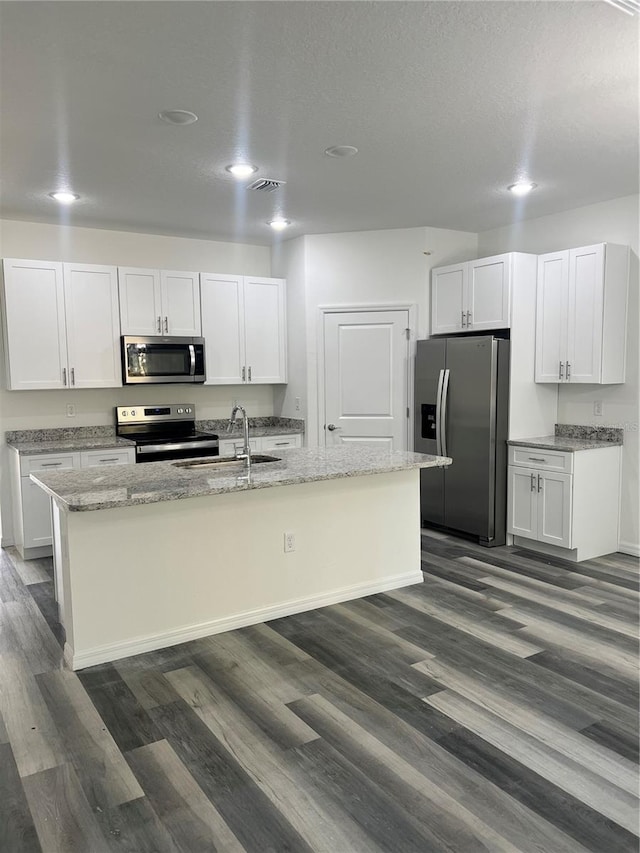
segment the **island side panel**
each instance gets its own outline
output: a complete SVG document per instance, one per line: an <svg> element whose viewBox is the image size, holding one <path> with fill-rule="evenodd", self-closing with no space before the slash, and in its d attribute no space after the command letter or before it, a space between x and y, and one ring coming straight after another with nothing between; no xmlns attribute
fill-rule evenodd
<svg viewBox="0 0 640 853"><path fill-rule="evenodd" d="M76 669L261 621L422 581L420 562L419 470L353 477L99 511L64 513L60 521L65 542L65 596L69 618L67 660ZM296 551L284 554L284 532L295 533Z"/></svg>

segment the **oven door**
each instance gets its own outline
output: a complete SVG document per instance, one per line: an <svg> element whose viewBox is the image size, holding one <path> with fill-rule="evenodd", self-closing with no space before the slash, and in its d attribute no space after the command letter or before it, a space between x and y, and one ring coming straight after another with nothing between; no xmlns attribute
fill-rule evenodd
<svg viewBox="0 0 640 853"><path fill-rule="evenodd" d="M203 383L205 379L204 338L164 337L140 337L122 336L122 352L123 384L132 384Z"/></svg>

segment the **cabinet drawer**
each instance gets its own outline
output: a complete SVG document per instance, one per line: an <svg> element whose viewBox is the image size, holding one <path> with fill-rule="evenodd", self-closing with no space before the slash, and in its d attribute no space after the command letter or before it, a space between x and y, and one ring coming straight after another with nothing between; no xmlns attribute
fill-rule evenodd
<svg viewBox="0 0 640 853"><path fill-rule="evenodd" d="M68 470L80 467L80 454L75 453L67 453L63 454L45 454L34 456L21 456L20 461L20 470L22 476L27 476L38 471L45 471Z"/></svg>
<svg viewBox="0 0 640 853"><path fill-rule="evenodd" d="M509 446L509 465L515 465L561 472L568 474L573 472L573 458L574 454L568 452L544 450L537 448L522 446Z"/></svg>
<svg viewBox="0 0 640 853"><path fill-rule="evenodd" d="M301 435L291 435L289 436L275 436L263 437L261 440L261 448L263 451L288 448L294 448L301 447Z"/></svg>
<svg viewBox="0 0 640 853"><path fill-rule="evenodd" d="M135 450L132 448L123 448L119 449L107 449L81 452L81 467L92 467L122 465L135 463Z"/></svg>

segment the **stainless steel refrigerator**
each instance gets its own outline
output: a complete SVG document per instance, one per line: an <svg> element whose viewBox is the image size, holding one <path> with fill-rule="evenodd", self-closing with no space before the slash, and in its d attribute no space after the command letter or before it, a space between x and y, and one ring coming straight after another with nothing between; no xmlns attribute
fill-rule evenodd
<svg viewBox="0 0 640 853"><path fill-rule="evenodd" d="M415 451L446 456L453 458L452 466L444 469L433 468L421 470L421 515L423 523L471 535L485 546L504 545L506 533L507 433L508 427L509 341L491 336L471 336L418 340L415 376Z"/></svg>

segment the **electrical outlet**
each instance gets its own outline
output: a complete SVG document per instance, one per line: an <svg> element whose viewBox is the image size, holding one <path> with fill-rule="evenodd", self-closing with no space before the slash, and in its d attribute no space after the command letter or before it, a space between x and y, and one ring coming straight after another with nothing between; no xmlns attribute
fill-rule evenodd
<svg viewBox="0 0 640 853"><path fill-rule="evenodd" d="M76 415L76 408L74 404L67 404L66 407L66 413L67 417L75 417Z"/></svg>
<svg viewBox="0 0 640 853"><path fill-rule="evenodd" d="M599 417L603 416L603 402L599 400L600 401L594 401L593 411L594 415L595 416L599 416Z"/></svg>
<svg viewBox="0 0 640 853"><path fill-rule="evenodd" d="M295 397L295 409L296 413L301 411L301 398L299 397Z"/></svg>
<svg viewBox="0 0 640 853"><path fill-rule="evenodd" d="M296 546L295 539L295 534L290 532L284 532L284 552L287 553L295 551Z"/></svg>

